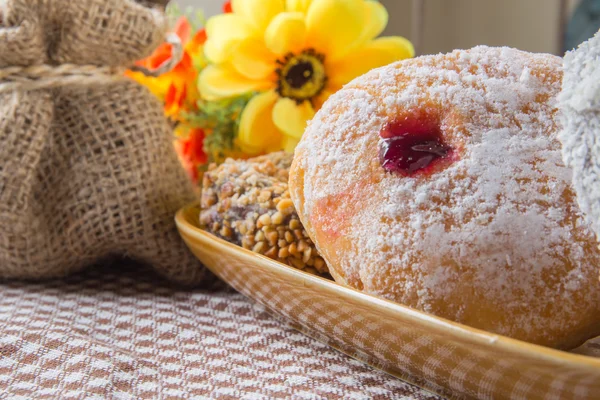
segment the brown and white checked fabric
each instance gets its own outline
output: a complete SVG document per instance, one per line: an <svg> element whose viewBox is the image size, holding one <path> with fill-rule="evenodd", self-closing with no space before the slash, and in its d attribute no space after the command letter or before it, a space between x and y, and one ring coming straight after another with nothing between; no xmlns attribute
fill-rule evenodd
<svg viewBox="0 0 600 400"><path fill-rule="evenodd" d="M270 269L256 260L256 256L243 256L244 252L227 252L221 244L198 239L183 230L184 238L194 245L204 244L203 259L208 265L217 266L218 274L235 288L277 311L282 318L290 321L303 332L370 364L375 365L420 386L429 388L450 397L470 399L596 399L600 382L598 378L600 373L573 367L567 363L523 356L519 350L497 347L449 334L442 330L433 330L422 324L413 323L399 314L388 314L350 296L339 299L339 293L324 286L309 290L302 279L293 279L286 274ZM589 350L583 349L583 354L590 354Z"/></svg>
<svg viewBox="0 0 600 400"><path fill-rule="evenodd" d="M115 264L107 268L95 268L68 278L40 283L8 282L0 283L0 399L26 398L209 398L252 399L275 398L316 399L434 399L438 397L360 363L294 330L290 326L268 314L263 307L250 302L241 295L221 285L200 289L179 288L138 267Z"/></svg>
<svg viewBox="0 0 600 400"><path fill-rule="evenodd" d="M178 209L196 198L192 186L179 163L172 143L173 137L159 101L146 89L123 76L121 70L149 54L165 38L166 18L162 10L134 0L2 0L0 10L0 277L41 278L60 276L80 269L114 254L125 255L150 264L167 277L188 283L196 283L204 278L205 270L180 241L172 217Z"/></svg>
<svg viewBox="0 0 600 400"><path fill-rule="evenodd" d="M595 398L589 387L594 387L593 376L574 377L571 370L558 368L550 372L541 365L519 365L519 357L514 358L499 351L491 358L488 350L469 349L466 353L464 347L446 338L431 339L431 334L414 327L386 321L370 310L358 310L355 305L342 306L329 296L303 296L301 288L291 288L283 283L257 274L245 274L233 269L229 278L235 287L253 291L256 296L281 311L282 319L298 319L297 329L319 340L369 363L391 371L423 387L431 388L450 397L470 399L559 399L563 398L582 399ZM553 382L549 387L542 383L543 393L537 389L537 382ZM374 354L366 354L361 349L379 348ZM501 378L512 383L508 386L497 383ZM439 342L446 342L445 346L438 346Z"/></svg>

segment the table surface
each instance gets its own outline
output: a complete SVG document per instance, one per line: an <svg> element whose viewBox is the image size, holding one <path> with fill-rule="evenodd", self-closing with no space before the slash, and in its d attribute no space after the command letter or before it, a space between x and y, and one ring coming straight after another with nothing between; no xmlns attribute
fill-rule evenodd
<svg viewBox="0 0 600 400"><path fill-rule="evenodd" d="M171 284L147 269L129 262L120 261L94 267L70 277L43 282L0 282L0 386L3 395L43 398L76 398L95 395L105 398L224 398L373 399L442 399L436 396L356 361L294 330L256 304L218 282L202 288L183 288Z"/></svg>

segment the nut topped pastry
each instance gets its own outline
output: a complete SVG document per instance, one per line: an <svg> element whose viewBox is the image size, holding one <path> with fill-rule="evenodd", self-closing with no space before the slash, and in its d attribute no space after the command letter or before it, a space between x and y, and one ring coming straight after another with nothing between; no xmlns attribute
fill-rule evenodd
<svg viewBox="0 0 600 400"><path fill-rule="evenodd" d="M317 274L324 274L328 272L327 267L302 225L289 195L288 186L289 167L292 161L292 155L282 152L279 152L247 160L237 160L229 159L219 166L211 165L204 175L201 202L200 224L206 230L228 241L298 269Z"/></svg>

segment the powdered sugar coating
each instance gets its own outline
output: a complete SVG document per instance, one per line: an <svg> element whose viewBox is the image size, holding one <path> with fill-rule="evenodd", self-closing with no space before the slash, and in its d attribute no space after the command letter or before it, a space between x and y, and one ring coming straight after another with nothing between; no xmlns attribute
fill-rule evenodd
<svg viewBox="0 0 600 400"><path fill-rule="evenodd" d="M330 98L309 125L297 150L290 180L293 199L304 224L338 281L425 311L497 333L552 346L571 346L599 333L600 287L595 266L600 259L591 234L575 204L570 184L571 171L561 161L555 116L561 75L561 58L548 55L534 55L507 48L476 47L470 50L409 60L380 68L360 77ZM376 157L380 132L388 122L425 110L439 117L444 138L458 153L457 161L430 176L405 177L384 172Z"/></svg>
<svg viewBox="0 0 600 400"><path fill-rule="evenodd" d="M586 215L589 222L600 240L600 33L597 33L593 38L584 43L576 50L569 52L564 59L564 75L562 91L559 97L560 118L563 128L558 137L563 144L562 152L565 163L573 168L573 182L577 195L579 206Z"/></svg>

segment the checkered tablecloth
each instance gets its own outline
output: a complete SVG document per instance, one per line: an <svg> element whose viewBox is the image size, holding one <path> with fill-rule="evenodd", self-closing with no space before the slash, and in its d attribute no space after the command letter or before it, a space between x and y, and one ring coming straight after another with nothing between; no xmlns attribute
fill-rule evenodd
<svg viewBox="0 0 600 400"><path fill-rule="evenodd" d="M264 398L333 399L440 399L435 396L371 368L295 331L257 305L218 282L209 288L185 288L174 286L142 267L121 262L102 267L94 267L83 273L64 279L40 283L0 282L0 399L17 398L203 398L260 399Z"/></svg>

